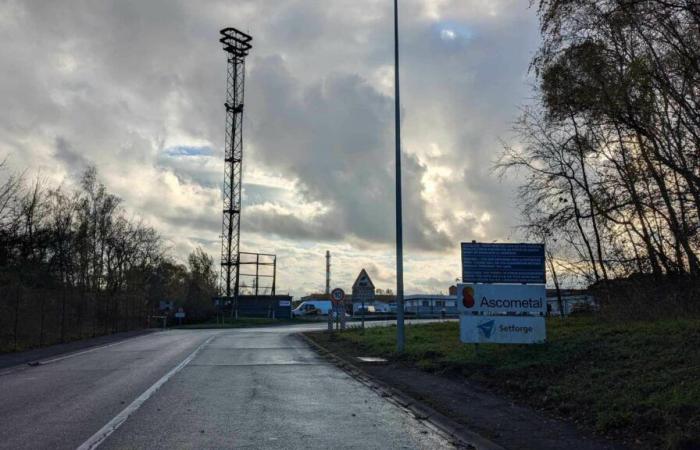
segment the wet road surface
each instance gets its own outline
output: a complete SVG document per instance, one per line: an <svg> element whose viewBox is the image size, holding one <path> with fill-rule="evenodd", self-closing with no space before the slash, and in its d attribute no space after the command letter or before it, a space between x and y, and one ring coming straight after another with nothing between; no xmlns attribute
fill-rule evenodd
<svg viewBox="0 0 700 450"><path fill-rule="evenodd" d="M20 366L0 374L0 448L17 449L41 448L64 449L98 447L102 449L203 448L451 448L450 444L439 434L334 366L321 359L294 333L321 325L221 330L175 330L145 335L34 367Z"/></svg>

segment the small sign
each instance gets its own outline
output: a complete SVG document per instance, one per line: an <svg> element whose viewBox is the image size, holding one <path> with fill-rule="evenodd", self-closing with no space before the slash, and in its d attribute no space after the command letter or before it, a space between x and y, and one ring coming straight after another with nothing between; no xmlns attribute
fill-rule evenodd
<svg viewBox="0 0 700 450"><path fill-rule="evenodd" d="M525 314L544 315L547 310L546 290L545 285L505 285L457 284L457 293L458 307L460 314Z"/></svg>
<svg viewBox="0 0 700 450"><path fill-rule="evenodd" d="M524 283L545 284L545 253L543 244L517 243L472 243L461 243L462 257L462 282L481 283Z"/></svg>
<svg viewBox="0 0 700 450"><path fill-rule="evenodd" d="M179 319L187 317L184 311L177 311L174 316Z"/></svg>
<svg viewBox="0 0 700 450"><path fill-rule="evenodd" d="M280 300L279 302L279 306L282 307L287 307L291 306L291 301L287 300Z"/></svg>
<svg viewBox="0 0 700 450"><path fill-rule="evenodd" d="M331 292L330 296L333 303L338 304L344 300L345 298L345 294L343 290L339 288L334 288Z"/></svg>
<svg viewBox="0 0 700 450"><path fill-rule="evenodd" d="M513 344L524 344L543 343L546 339L545 318L541 316L495 316L473 315L460 315L460 340L464 343L490 343Z"/></svg>

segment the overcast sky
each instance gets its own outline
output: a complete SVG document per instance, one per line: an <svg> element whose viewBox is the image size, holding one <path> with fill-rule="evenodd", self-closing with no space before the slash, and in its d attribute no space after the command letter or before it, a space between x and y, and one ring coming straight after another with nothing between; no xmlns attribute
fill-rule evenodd
<svg viewBox="0 0 700 450"><path fill-rule="evenodd" d="M250 33L254 39L247 66L244 130L244 208L242 214L242 250L278 254L278 290L299 296L325 287L325 250L333 255L332 285L349 289L360 268L365 267L379 289L395 288L394 230L393 37L391 0L260 0L196 1L154 0L84 1L0 0L0 157L8 157L11 166L70 186L88 164L95 165L108 188L122 198L129 211L159 229L181 261L197 245L219 259L221 227L226 57L218 41L220 28L234 26ZM400 0L405 260L407 293L442 292L460 275L459 241L516 241L513 226L519 222L512 179L500 180L489 171L505 140L512 142L511 125L532 93L528 65L539 39L536 15L525 0Z"/></svg>

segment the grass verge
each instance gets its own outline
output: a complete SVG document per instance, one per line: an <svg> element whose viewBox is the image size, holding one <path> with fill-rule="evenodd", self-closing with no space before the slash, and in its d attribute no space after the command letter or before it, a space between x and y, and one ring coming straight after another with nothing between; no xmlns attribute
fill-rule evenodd
<svg viewBox="0 0 700 450"><path fill-rule="evenodd" d="M477 353L474 345L460 344L456 322L408 325L406 332L406 352L402 355L395 354L395 327L348 330L337 337L354 356L363 355L381 356L429 371L451 376L465 377L553 415L570 419L601 434L643 447L682 449L700 448L700 319L647 322L607 323L593 317L574 317L563 320L556 318L548 319L548 343L541 345L480 345Z"/></svg>

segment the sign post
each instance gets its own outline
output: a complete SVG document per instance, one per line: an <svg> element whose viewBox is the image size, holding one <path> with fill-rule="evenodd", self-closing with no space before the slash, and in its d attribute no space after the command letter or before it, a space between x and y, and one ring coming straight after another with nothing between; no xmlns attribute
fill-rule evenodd
<svg viewBox="0 0 700 450"><path fill-rule="evenodd" d="M364 334L365 322L365 312L366 314L364 295L362 298L362 302L361 306L362 310L361 321L361 327L363 331L362 331Z"/></svg>
<svg viewBox="0 0 700 450"><path fill-rule="evenodd" d="M345 300L342 300L340 304L340 329L345 331L346 327L346 313Z"/></svg>
<svg viewBox="0 0 700 450"><path fill-rule="evenodd" d="M544 244L509 244L481 243L462 243L463 282L457 286L457 300L460 317L460 340L465 343L485 343L524 344L541 343L546 340L545 316L547 305L546 298L544 248Z"/></svg>
<svg viewBox="0 0 700 450"><path fill-rule="evenodd" d="M185 313L183 308L179 308L177 312L176 311L175 316L178 320L178 325L182 325L182 319L186 317L186 313Z"/></svg>
<svg viewBox="0 0 700 450"><path fill-rule="evenodd" d="M333 312L329 312L329 326L332 330L332 325L331 318L334 312L336 315L336 329L345 329L344 322L344 317L341 322L340 316L341 312L344 316L344 312L342 307L344 304L345 294L343 290L339 288L336 288L331 291L330 296L333 306Z"/></svg>

